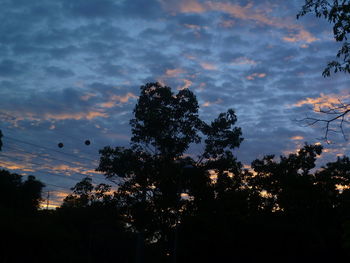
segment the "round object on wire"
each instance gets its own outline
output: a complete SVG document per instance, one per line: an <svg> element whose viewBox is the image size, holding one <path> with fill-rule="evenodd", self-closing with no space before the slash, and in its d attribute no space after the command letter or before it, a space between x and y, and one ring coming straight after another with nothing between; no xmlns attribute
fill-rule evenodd
<svg viewBox="0 0 350 263"><path fill-rule="evenodd" d="M90 145L91 144L90 140L86 140L85 143L85 145Z"/></svg>
<svg viewBox="0 0 350 263"><path fill-rule="evenodd" d="M60 142L59 144L58 142L58 147L61 148L64 146L62 142Z"/></svg>

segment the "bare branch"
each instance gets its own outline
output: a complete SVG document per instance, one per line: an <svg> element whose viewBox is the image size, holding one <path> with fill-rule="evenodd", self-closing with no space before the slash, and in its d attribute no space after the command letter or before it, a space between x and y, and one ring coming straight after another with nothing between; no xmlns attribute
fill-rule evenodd
<svg viewBox="0 0 350 263"><path fill-rule="evenodd" d="M344 125L348 122L346 118L350 111L350 104L345 103L338 98L339 104L332 104L326 107L318 107L314 104L313 111L317 116L310 116L306 115L306 117L297 121L305 126L313 126L320 123L324 124L325 133L323 139L328 143L330 143L329 136L330 133L341 133L345 141L347 137L344 131Z"/></svg>

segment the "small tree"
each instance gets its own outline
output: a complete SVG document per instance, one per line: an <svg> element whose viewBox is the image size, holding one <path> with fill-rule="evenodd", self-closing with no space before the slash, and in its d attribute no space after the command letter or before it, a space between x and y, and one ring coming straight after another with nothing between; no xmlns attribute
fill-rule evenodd
<svg viewBox="0 0 350 263"><path fill-rule="evenodd" d="M111 190L111 186L106 184L100 184L94 187L92 183L92 178L86 177L76 184L71 190L74 192L65 197L62 204L61 208L84 208L96 205L107 205L113 201L113 195L109 193Z"/></svg>
<svg viewBox="0 0 350 263"><path fill-rule="evenodd" d="M0 192L0 206L7 209L16 210L24 212L32 212L38 209L41 201L42 190L45 185L34 177L30 175L25 181L22 180L22 176L5 170L0 170L0 184L2 188Z"/></svg>

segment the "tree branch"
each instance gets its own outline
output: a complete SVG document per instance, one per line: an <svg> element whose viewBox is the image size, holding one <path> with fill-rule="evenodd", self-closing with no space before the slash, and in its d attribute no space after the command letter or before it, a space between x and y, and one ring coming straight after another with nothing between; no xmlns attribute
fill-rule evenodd
<svg viewBox="0 0 350 263"><path fill-rule="evenodd" d="M327 108L316 108L316 105L314 105L314 112L325 117L313 117L307 116L301 120L297 120L298 122L303 123L307 126L313 126L319 123L323 123L325 125L324 130L325 128L325 136L322 138L328 143L330 143L329 137L329 133L333 132L336 133L341 133L344 139L347 140L347 137L344 131L344 126L347 122L346 117L350 111L350 104L344 104L339 98L339 104L335 105L327 106ZM338 128L334 128L335 125Z"/></svg>

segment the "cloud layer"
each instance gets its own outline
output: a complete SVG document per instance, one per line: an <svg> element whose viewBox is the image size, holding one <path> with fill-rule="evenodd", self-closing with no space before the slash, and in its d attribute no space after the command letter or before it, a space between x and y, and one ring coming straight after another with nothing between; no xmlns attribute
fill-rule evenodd
<svg viewBox="0 0 350 263"><path fill-rule="evenodd" d="M177 90L188 88L195 92L201 106L200 114L204 120L212 120L217 114L230 108L235 108L245 139L237 153L240 160L247 164L264 154L280 154L293 151L307 141L314 144L324 133L319 128L303 127L293 120L302 118L310 111L310 102L330 103L332 98L348 98L348 77L339 74L325 80L320 74L327 62L332 59L338 47L331 38L330 25L309 16L299 21L295 18L303 1L256 0L252 1L191 1L139 0L128 1L94 0L21 1L3 0L2 5L0 32L0 104L1 128L5 135L35 144L35 146L4 139L3 166L22 172L55 173L54 167L62 166L62 161L48 160L41 155L80 163L80 171L72 168L72 177L94 169L97 164L81 158L98 159L98 150L106 145L127 145L130 137L129 120L139 92L139 86L150 81L159 81ZM326 146L330 154L348 154L347 143L341 139L337 145ZM73 182L69 182L62 177L44 179L48 183L71 186ZM42 146L57 149L57 142L64 142L63 154L38 148ZM88 147L82 142L89 138L93 143ZM40 167L32 162L51 164ZM16 156L21 149L34 154L23 152L21 156ZM60 173L66 175L61 168Z"/></svg>

